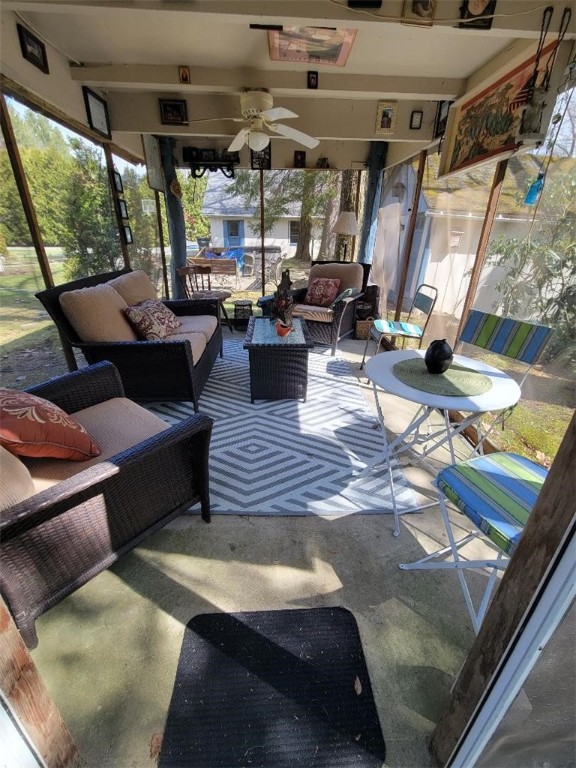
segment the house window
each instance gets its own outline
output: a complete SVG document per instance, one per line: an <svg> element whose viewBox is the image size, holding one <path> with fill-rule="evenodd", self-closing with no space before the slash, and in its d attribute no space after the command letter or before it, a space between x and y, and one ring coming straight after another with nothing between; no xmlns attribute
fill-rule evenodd
<svg viewBox="0 0 576 768"><path fill-rule="evenodd" d="M460 231L451 231L450 234L449 245L453 248L460 247L462 239L464 233Z"/></svg>
<svg viewBox="0 0 576 768"><path fill-rule="evenodd" d="M240 229L239 224L241 223L237 220L231 220L227 222L228 230L228 236L234 238L240 237Z"/></svg>
<svg viewBox="0 0 576 768"><path fill-rule="evenodd" d="M289 221L289 241L290 245L297 245L298 241L299 231L299 221Z"/></svg>

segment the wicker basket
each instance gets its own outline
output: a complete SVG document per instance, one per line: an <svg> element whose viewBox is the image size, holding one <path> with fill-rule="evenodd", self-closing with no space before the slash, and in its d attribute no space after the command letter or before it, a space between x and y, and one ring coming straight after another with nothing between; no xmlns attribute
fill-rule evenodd
<svg viewBox="0 0 576 768"><path fill-rule="evenodd" d="M364 320L356 320L355 327L355 339L361 340L365 340L369 338L370 329L374 321L374 317L370 317Z"/></svg>

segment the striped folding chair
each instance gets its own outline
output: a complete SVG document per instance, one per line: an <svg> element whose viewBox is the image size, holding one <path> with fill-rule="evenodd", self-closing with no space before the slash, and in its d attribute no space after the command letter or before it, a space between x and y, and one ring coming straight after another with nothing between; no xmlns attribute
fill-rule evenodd
<svg viewBox="0 0 576 768"><path fill-rule="evenodd" d="M456 571L475 632L478 632L489 605L490 599L497 581L498 571L506 568L509 559L514 552L547 474L547 470L526 458L513 453L502 452L473 458L463 462L446 467L439 472L434 483L437 488L441 515L448 537L449 545L415 562L400 565L401 570L430 570L447 569ZM470 569L489 569L490 575L479 605L476 610L464 572ZM481 535L495 551L495 557L477 560L461 559L460 550L466 543ZM478 528L456 541L446 506L447 499Z"/></svg>
<svg viewBox="0 0 576 768"><path fill-rule="evenodd" d="M489 352L507 357L523 363L527 366L522 375L519 385L521 388L533 365L537 362L550 339L554 329L544 325L521 321L484 312L473 308L468 316L457 343L464 342L485 350ZM514 408L510 408L497 415L487 431L478 440L479 451L483 441L497 424L502 424Z"/></svg>
<svg viewBox="0 0 576 768"><path fill-rule="evenodd" d="M550 339L554 329L543 325L520 321L487 313L473 308L469 314L463 329L457 342L466 342L496 354L502 355L522 362L528 365L520 383L522 385L532 366L536 363Z"/></svg>
<svg viewBox="0 0 576 768"><path fill-rule="evenodd" d="M378 353L385 337L401 337L403 346L406 338L411 338L419 341L419 348L421 347L425 332L437 299L438 291L433 285L421 284L417 288L406 322L392 321L381 318L375 320L370 329L366 343L360 370L364 368L365 361L369 343L372 339L376 343L375 355Z"/></svg>

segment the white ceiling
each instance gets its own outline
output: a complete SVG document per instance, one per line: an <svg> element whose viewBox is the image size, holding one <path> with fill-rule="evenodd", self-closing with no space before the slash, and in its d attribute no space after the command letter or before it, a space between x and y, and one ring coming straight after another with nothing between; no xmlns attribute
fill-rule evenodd
<svg viewBox="0 0 576 768"><path fill-rule="evenodd" d="M238 126L230 122L193 123L194 118L239 115L239 95L245 88L266 88L275 96L275 105L285 105L304 117L298 127L321 138L336 140L374 140L373 105L365 114L361 102L394 99L406 102L406 109L428 109L433 116L437 100L452 100L464 94L487 67L499 65L538 40L544 5L536 0L498 0L491 30L463 29L458 26L461 0L438 0L434 26L426 28L401 23L404 0L385 0L377 11L351 11L344 0L41 0L2 0L1 11L15 11L19 20L73 63L71 77L93 88L101 88L113 108L119 131L160 132L152 119L131 124L131 116L149 107L157 112L158 97L187 98L190 125L175 132L179 140L187 136L233 136ZM356 29L355 40L346 66L270 61L267 31L249 29L250 23ZM549 33L555 38L566 0L550 0L555 10ZM306 89L306 71L312 69L319 71L319 90ZM178 79L178 65L190 66L191 82L183 86ZM575 38L575 22L573 18L566 38ZM407 136L400 133L390 140L406 140Z"/></svg>

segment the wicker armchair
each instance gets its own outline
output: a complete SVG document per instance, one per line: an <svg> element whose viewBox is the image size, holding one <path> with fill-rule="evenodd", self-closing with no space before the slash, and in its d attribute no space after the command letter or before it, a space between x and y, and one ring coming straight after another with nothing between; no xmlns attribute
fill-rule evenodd
<svg viewBox="0 0 576 768"><path fill-rule="evenodd" d="M336 302L330 309L324 310L322 320L314 319L315 313L307 311L307 305L302 303L307 293L307 287L296 289L290 292L294 300L294 316L304 317L309 332L315 343L331 346L331 355L335 355L337 345L339 340L352 334L355 328L356 303L361 298L366 287L372 264L330 261L314 261L311 265L309 276L310 281L316 277L335 277L342 278L342 289L354 285L355 291L353 295ZM265 317L270 315L270 303L275 297L265 296L257 301ZM345 274L350 272L350 278Z"/></svg>
<svg viewBox="0 0 576 768"><path fill-rule="evenodd" d="M101 456L86 462L62 462L75 467L65 468L64 474L77 472L17 502L14 486L8 491L5 471L3 481L6 497L14 500L2 510L0 520L0 590L28 647L37 646L35 619L178 515L199 502L203 519L210 521L208 460L212 421L207 415L194 415L170 428L143 408L127 400L113 400L125 396L120 377L112 363L101 363L57 378L26 390L57 404L80 420L82 414L97 411L100 434L94 435L102 450ZM129 405L141 420L137 426L140 432L153 435L110 457L111 446L118 444L109 439L107 454L105 439L111 428L104 423L107 413L112 414L112 402L125 413ZM63 460L35 459L22 462L33 483L43 471L41 463ZM117 429L125 445L130 445L137 430L133 421L127 430Z"/></svg>
<svg viewBox="0 0 576 768"><path fill-rule="evenodd" d="M36 296L44 306L56 325L61 336L74 348L81 350L87 362L91 364L105 360L112 362L120 373L127 397L139 402L168 401L191 401L198 412L198 401L218 354L222 356L223 344L222 333L219 323L219 303L216 298L209 300L172 300L162 302L175 314L183 318L212 315L218 318L218 325L200 358L194 362L189 340L182 339L172 340L168 338L157 341L105 341L89 342L83 341L68 319L60 304L60 295L66 292L100 285L123 275L130 274L130 269L87 277L38 292Z"/></svg>

